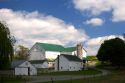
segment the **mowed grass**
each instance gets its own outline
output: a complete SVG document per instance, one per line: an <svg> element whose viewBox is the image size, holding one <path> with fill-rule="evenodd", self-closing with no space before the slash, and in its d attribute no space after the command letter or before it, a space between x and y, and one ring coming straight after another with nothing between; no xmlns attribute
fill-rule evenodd
<svg viewBox="0 0 125 83"><path fill-rule="evenodd" d="M6 78L0 78L0 83L21 83L22 81L22 79L12 78L8 78L4 77Z"/></svg>
<svg viewBox="0 0 125 83"><path fill-rule="evenodd" d="M6 76L1 76L0 79L0 83L20 83L24 82L24 83L28 81L29 79L25 76L27 78L23 78L19 76L14 76L10 77Z"/></svg>
<svg viewBox="0 0 125 83"><path fill-rule="evenodd" d="M125 83L125 70L116 70L118 71L113 71L112 74L111 74L104 76L97 77L89 78L85 78L77 80L73 80L63 81L54 81L53 83ZM43 82L44 83L51 83L53 82ZM41 82L41 83L42 83L42 82Z"/></svg>
<svg viewBox="0 0 125 83"><path fill-rule="evenodd" d="M103 72L93 69L86 69L88 70L75 71L66 71L54 72L50 72L40 73L40 75L93 75L98 74Z"/></svg>

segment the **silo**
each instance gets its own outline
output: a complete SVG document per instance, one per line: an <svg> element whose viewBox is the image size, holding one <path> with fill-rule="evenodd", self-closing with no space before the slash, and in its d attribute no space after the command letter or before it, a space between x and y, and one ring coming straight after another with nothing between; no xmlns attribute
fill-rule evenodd
<svg viewBox="0 0 125 83"><path fill-rule="evenodd" d="M81 43L78 43L76 47L77 47L77 55L81 60L83 57L83 49L82 51L83 47Z"/></svg>

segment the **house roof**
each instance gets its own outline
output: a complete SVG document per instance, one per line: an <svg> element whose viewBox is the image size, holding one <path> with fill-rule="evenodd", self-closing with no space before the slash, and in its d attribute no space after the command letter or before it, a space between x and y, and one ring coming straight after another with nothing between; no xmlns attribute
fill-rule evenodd
<svg viewBox="0 0 125 83"><path fill-rule="evenodd" d="M75 55L71 55L61 54L61 56L63 56L69 60L69 61L73 61L82 62L82 60L76 56Z"/></svg>
<svg viewBox="0 0 125 83"><path fill-rule="evenodd" d="M13 68L14 68L25 62L27 60L14 60L16 61L12 61L11 66Z"/></svg>
<svg viewBox="0 0 125 83"><path fill-rule="evenodd" d="M42 43L37 43L39 42L35 43L42 49L42 48L46 50L47 51L51 51L64 52L71 52L76 50L76 47L71 47L65 48L61 45L54 44Z"/></svg>
<svg viewBox="0 0 125 83"><path fill-rule="evenodd" d="M46 61L48 60L30 60L32 61L28 61L32 64L41 64Z"/></svg>

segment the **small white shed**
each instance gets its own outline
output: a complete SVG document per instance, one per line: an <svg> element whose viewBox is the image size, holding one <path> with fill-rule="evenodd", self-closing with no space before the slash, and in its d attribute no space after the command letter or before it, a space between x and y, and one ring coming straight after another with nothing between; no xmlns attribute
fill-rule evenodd
<svg viewBox="0 0 125 83"><path fill-rule="evenodd" d="M17 75L37 75L37 69L29 62L25 60L17 60L12 62L11 66L14 70L14 74Z"/></svg>

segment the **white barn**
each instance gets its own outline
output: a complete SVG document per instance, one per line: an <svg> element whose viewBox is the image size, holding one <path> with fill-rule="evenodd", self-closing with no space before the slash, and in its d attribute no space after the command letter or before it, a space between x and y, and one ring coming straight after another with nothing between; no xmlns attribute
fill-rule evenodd
<svg viewBox="0 0 125 83"><path fill-rule="evenodd" d="M60 57L59 55L55 61L55 71L77 71L82 70L83 66L83 63L81 59L74 55L75 56L71 55L67 55L61 54Z"/></svg>
<svg viewBox="0 0 125 83"><path fill-rule="evenodd" d="M19 60L15 61L12 61L11 66L14 70L14 74L17 75L37 75L37 70L30 62L23 60Z"/></svg>
<svg viewBox="0 0 125 83"><path fill-rule="evenodd" d="M54 44L42 43L35 43L31 49L30 48L29 55L29 60L39 60L52 59L56 59L58 55L63 54L73 55L77 55L80 59L84 59L82 58L87 56L85 55L87 55L85 49L80 45L75 46L77 47L68 47L66 48L61 45Z"/></svg>

